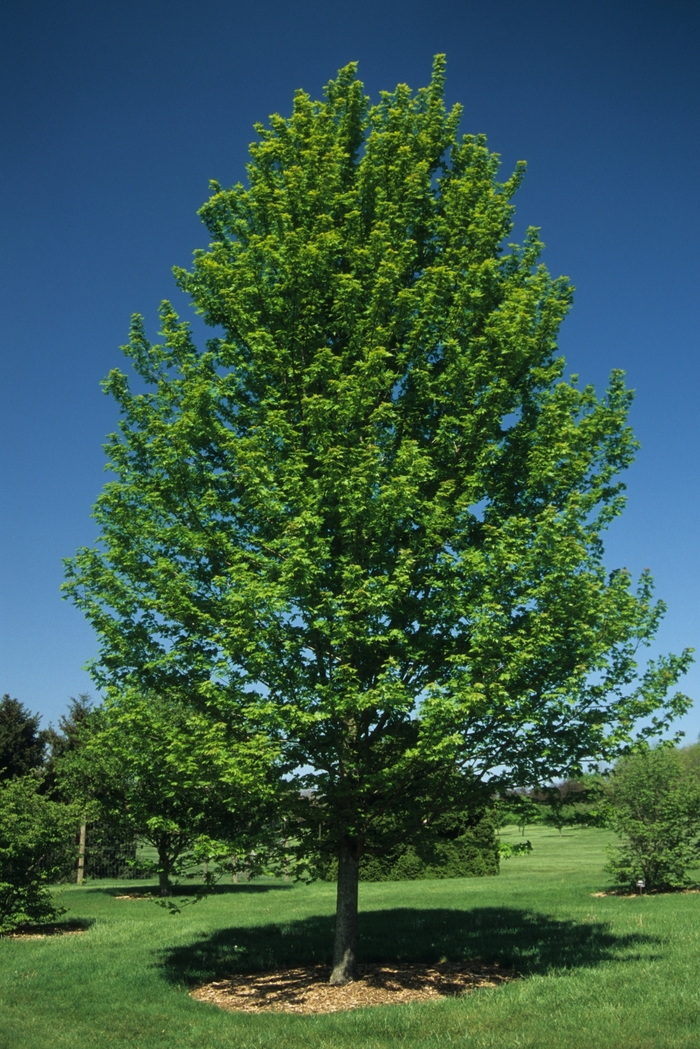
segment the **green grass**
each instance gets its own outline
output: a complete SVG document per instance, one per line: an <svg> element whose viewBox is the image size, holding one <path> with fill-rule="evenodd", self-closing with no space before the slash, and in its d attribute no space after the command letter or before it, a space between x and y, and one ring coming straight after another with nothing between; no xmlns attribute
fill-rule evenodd
<svg viewBox="0 0 700 1049"><path fill-rule="evenodd" d="M628 898L591 896L608 884L602 869L605 832L582 829L562 835L543 829L529 830L534 853L504 861L500 878L361 884L361 953L364 960L481 958L515 966L526 978L498 989L428 1004L376 1008L323 1016L230 1014L191 999L186 992L192 984L234 971L328 959L332 927L334 885L291 886L276 882L223 887L219 893L173 916L148 901L116 900L118 892L143 888L133 883L95 883L63 890L69 918L92 923L84 934L27 941L0 939L0 1049L40 1049L126 1047L137 1049L292 1049L409 1047L416 1049L459 1046L468 1049L641 1049L700 1046L700 895L689 894ZM507 831L503 837L517 841L518 833Z"/></svg>

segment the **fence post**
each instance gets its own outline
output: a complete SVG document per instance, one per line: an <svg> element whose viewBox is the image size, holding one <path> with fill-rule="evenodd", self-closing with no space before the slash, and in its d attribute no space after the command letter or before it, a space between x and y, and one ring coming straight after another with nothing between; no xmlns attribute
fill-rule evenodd
<svg viewBox="0 0 700 1049"><path fill-rule="evenodd" d="M84 879L85 857L86 847L86 823L83 821L80 826L80 832L78 858L77 879L77 884L79 885L83 883Z"/></svg>

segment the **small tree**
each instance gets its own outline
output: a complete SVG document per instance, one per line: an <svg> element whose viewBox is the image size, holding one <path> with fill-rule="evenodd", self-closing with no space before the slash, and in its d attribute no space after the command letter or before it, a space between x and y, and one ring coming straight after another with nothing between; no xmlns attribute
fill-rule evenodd
<svg viewBox="0 0 700 1049"><path fill-rule="evenodd" d="M5 694L0 701L0 780L26 775L43 764L47 740L46 733L39 729L40 720L39 715L34 715L19 701Z"/></svg>
<svg viewBox="0 0 700 1049"><path fill-rule="evenodd" d="M127 692L91 713L91 729L82 747L72 751L58 761L59 782L75 799L81 796L96 818L126 829L154 847L158 857L155 865L161 897L171 894L172 878L213 853L245 852L260 843L275 792L274 751L266 737L236 739L229 720L222 721L159 696Z"/></svg>
<svg viewBox="0 0 700 1049"><path fill-rule="evenodd" d="M127 375L114 370L105 385L122 409L121 429L108 446L114 474L95 507L101 543L69 562L66 587L100 634L97 683L167 691L190 703L214 702L221 691L236 697L241 715L278 735L309 811L298 826L310 828L318 810L326 815L326 842L339 861L332 983L351 981L355 965L359 864L423 832L449 806L466 812L489 779L493 790L566 776L587 760L617 754L642 717L651 736L688 705L684 696L666 698L691 656L662 658L637 676L636 652L653 637L664 607L653 604L651 580L645 573L636 592L626 571L606 573L601 534L624 507L618 472L631 462L636 445L626 420L630 397L618 372L603 397L564 378L555 338L573 294L566 278L552 279L539 261L542 244L531 228L522 246L507 245L523 164L503 183L483 137L457 134L462 110L443 107L444 59L438 55L430 85L414 94L402 84L371 107L353 65L341 70L319 103L298 91L290 118L275 115L252 147L247 186L219 187L200 212L213 241L177 279L205 320L222 333L200 351L168 303L160 310L164 344L150 344L141 317L135 317L127 353L147 392L132 392Z"/></svg>
<svg viewBox="0 0 700 1049"><path fill-rule="evenodd" d="M633 889L639 879L643 880L647 889L677 889L687 884L687 870L700 862L700 785L697 778L687 773L678 752L666 747L641 751L624 758L617 764L606 791L610 809L610 823L623 839L622 846L610 848L610 860L607 867L619 884Z"/></svg>
<svg viewBox="0 0 700 1049"><path fill-rule="evenodd" d="M542 807L531 795L528 791L521 789L509 791L497 798L495 805L495 813L498 826L503 827L513 824L517 825L523 837L527 826L541 823L543 814Z"/></svg>
<svg viewBox="0 0 700 1049"><path fill-rule="evenodd" d="M578 780L567 779L559 783L540 787L531 791L530 796L541 808L540 822L556 828L561 836L564 827L577 823L577 811L588 799L588 793L585 782Z"/></svg>
<svg viewBox="0 0 700 1049"><path fill-rule="evenodd" d="M76 814L70 807L51 800L40 793L40 779L34 774L0 782L0 932L7 932L23 924L52 921L61 913L61 908L57 907L50 888L50 882L63 873L70 858L70 844L77 822Z"/></svg>

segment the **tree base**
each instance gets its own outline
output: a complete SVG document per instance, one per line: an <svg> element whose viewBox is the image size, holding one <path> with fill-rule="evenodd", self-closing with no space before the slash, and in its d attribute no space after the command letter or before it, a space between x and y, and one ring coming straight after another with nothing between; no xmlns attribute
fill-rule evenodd
<svg viewBox="0 0 700 1049"><path fill-rule="evenodd" d="M356 971L354 951L348 949L340 962L334 965L329 981L329 985L340 986L348 984L355 981L356 977Z"/></svg>

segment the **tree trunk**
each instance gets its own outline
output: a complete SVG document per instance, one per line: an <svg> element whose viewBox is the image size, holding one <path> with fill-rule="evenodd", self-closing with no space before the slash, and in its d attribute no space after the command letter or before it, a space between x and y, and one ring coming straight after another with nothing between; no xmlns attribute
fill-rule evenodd
<svg viewBox="0 0 700 1049"><path fill-rule="evenodd" d="M80 831L77 875L76 880L78 885L83 884L84 880L86 845L86 824L83 820L80 825Z"/></svg>
<svg viewBox="0 0 700 1049"><path fill-rule="evenodd" d="M330 984L341 985L354 981L356 975L356 957L358 902L359 860L356 850L343 843L339 851L338 866L337 899L333 962Z"/></svg>
<svg viewBox="0 0 700 1049"><path fill-rule="evenodd" d="M168 843L161 842L158 847L159 865L159 896L166 897L171 895L170 876L170 857Z"/></svg>

